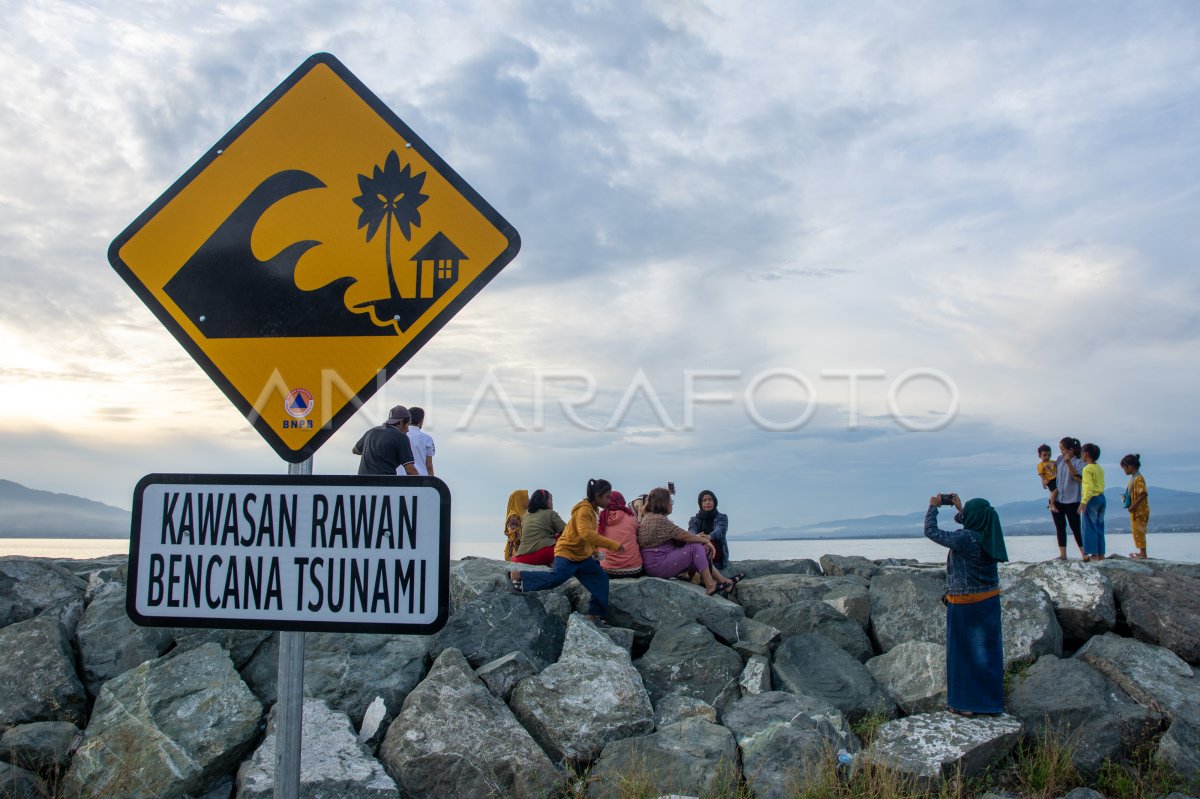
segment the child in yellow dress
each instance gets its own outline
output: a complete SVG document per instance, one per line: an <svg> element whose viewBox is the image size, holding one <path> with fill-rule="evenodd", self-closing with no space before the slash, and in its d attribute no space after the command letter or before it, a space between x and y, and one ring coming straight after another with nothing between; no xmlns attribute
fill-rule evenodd
<svg viewBox="0 0 1200 799"><path fill-rule="evenodd" d="M1052 452L1050 447L1046 444L1041 444L1037 450L1039 460L1036 469L1042 483L1043 488L1050 492L1048 508L1054 513L1059 512L1056 503L1058 496L1056 476L1056 463L1051 458Z"/></svg>
<svg viewBox="0 0 1200 799"><path fill-rule="evenodd" d="M1140 454L1128 454L1121 459L1120 464L1126 474L1132 476L1123 495L1123 504L1129 509L1132 535L1138 552L1128 554L1131 559L1147 559L1146 534L1150 512L1147 489L1144 477L1140 473Z"/></svg>

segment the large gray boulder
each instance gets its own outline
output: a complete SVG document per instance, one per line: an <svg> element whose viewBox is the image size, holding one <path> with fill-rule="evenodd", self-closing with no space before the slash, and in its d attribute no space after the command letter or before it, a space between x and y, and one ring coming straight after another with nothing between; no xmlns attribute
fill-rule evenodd
<svg viewBox="0 0 1200 799"><path fill-rule="evenodd" d="M1031 663L1043 655L1061 656L1063 649L1063 633L1050 596L1039 584L1018 578L1008 583L1002 580L1001 610L1004 657L1006 665Z"/></svg>
<svg viewBox="0 0 1200 799"><path fill-rule="evenodd" d="M1111 633L1107 633L1091 639L1073 655L1107 677L1138 702L1176 717L1200 712L1200 681L1192 668L1170 650Z"/></svg>
<svg viewBox="0 0 1200 799"><path fill-rule="evenodd" d="M125 607L125 593L119 585L97 594L87 607L76 629L75 635L84 685L91 696L95 696L104 682L148 660L156 659L169 649L173 642L173 632L170 628L137 626L129 617Z"/></svg>
<svg viewBox="0 0 1200 799"><path fill-rule="evenodd" d="M879 727L875 740L863 754L865 762L894 769L906 777L926 785L938 782L956 772L967 778L978 776L992 765L1004 759L1021 738L1022 725L1019 719L1009 716L962 718L946 711L907 717L887 722Z"/></svg>
<svg viewBox="0 0 1200 799"><path fill-rule="evenodd" d="M529 566L494 559L474 557L467 557L450 563L450 587L451 614L457 613L461 608L471 601L486 593L509 591L508 571L513 570L536 570L549 571L545 567ZM497 546L498 552L503 550L503 541Z"/></svg>
<svg viewBox="0 0 1200 799"><path fill-rule="evenodd" d="M377 755L404 795L412 799L440 799L457 796L553 797L565 782L566 774L558 770L504 703L492 695L474 674L465 657L456 649L446 649L438 656L425 679L406 697L402 710L389 727Z"/></svg>
<svg viewBox="0 0 1200 799"><path fill-rule="evenodd" d="M1170 725L1160 742L1157 754L1166 764L1191 781L1200 782L1200 727L1200 680L1190 666L1168 649L1110 633L1092 638L1074 655L1106 676L1137 701L1168 716Z"/></svg>
<svg viewBox="0 0 1200 799"><path fill-rule="evenodd" d="M566 760L578 765L586 764L598 756L608 742L649 733L653 728L653 706L627 652L578 613L570 619L561 659L541 672L518 683L510 698L510 705L516 717L555 761Z"/></svg>
<svg viewBox="0 0 1200 799"><path fill-rule="evenodd" d="M174 631L175 648L171 651L173 657L211 642L216 643L227 651L236 669L242 670L256 653L274 639L277 645L277 635L267 630L209 628L179 628Z"/></svg>
<svg viewBox="0 0 1200 799"><path fill-rule="evenodd" d="M547 613L543 605L530 595L492 592L482 594L464 605L430 641L429 654L436 659L446 648L458 649L475 668L515 651L522 652L541 669L558 659L566 630L561 621Z"/></svg>
<svg viewBox="0 0 1200 799"><path fill-rule="evenodd" d="M307 633L305 637L304 692L306 696L325 699L333 709L345 712L356 726L361 725L367 709L377 696L384 702L385 711L379 720L384 724L395 716L408 693L420 682L427 669L429 640L428 636L337 633ZM278 671L278 636L271 636L242 670L242 676L265 704L276 702L276 683Z"/></svg>
<svg viewBox="0 0 1200 799"><path fill-rule="evenodd" d="M492 693L503 701L507 702L515 686L525 679L538 673L538 668L527 656L520 652L514 652L485 664L476 669L476 675L488 688Z"/></svg>
<svg viewBox="0 0 1200 799"><path fill-rule="evenodd" d="M1193 578L1200 579L1200 563L1194 562L1190 563L1152 560L1145 562L1156 570L1170 575L1185 576Z"/></svg>
<svg viewBox="0 0 1200 799"><path fill-rule="evenodd" d="M850 582L845 582L834 586L820 598L840 613L856 623L865 631L869 630L870 620L871 602L869 588L866 584L860 585Z"/></svg>
<svg viewBox="0 0 1200 799"><path fill-rule="evenodd" d="M123 797L127 799L150 799L198 792L218 776L234 768L255 738L263 708L238 675L226 651L213 642L172 658L166 657L141 664L103 684L81 746L75 753L64 781L64 794L75 797Z"/></svg>
<svg viewBox="0 0 1200 799"><path fill-rule="evenodd" d="M772 681L776 688L798 694L823 699L836 707L854 723L875 712L890 718L896 716L896 705L880 686L865 666L830 639L819 633L805 633L787 639L777 647L772 667Z"/></svg>
<svg viewBox="0 0 1200 799"><path fill-rule="evenodd" d="M1165 735L1161 738L1156 754L1159 760L1195 788L1195 793L1200 794L1200 725L1177 719L1173 722Z"/></svg>
<svg viewBox="0 0 1200 799"><path fill-rule="evenodd" d="M87 582L60 565L47 559L18 556L2 556L0 560L0 628L44 614L53 616L63 623L70 636L83 611Z"/></svg>
<svg viewBox="0 0 1200 799"><path fill-rule="evenodd" d="M867 558L860 556L845 556L829 554L821 555L820 562L823 573L828 576L858 576L869 580L883 572L883 568Z"/></svg>
<svg viewBox="0 0 1200 799"><path fill-rule="evenodd" d="M741 753L743 774L756 799L789 799L794 796L795 786L817 780L828 752L844 748L851 752L859 751L860 745L843 714L834 706L822 700L780 691L772 691L745 697L730 705L721 716L721 723L732 731Z"/></svg>
<svg viewBox="0 0 1200 799"><path fill-rule="evenodd" d="M1200 664L1200 579L1180 574L1163 575L1110 572L1117 606L1133 636L1139 640L1170 649L1182 659L1194 665Z"/></svg>
<svg viewBox="0 0 1200 799"><path fill-rule="evenodd" d="M839 612L824 600L801 600L784 607L769 607L758 612L752 620L770 625L778 629L784 639L803 633L818 632L828 637L861 662L865 662L875 655L870 641L860 624Z"/></svg>
<svg viewBox="0 0 1200 799"><path fill-rule="evenodd" d="M67 721L83 724L86 700L83 686L76 675L74 653L70 645L67 630L55 615L40 615L0 628L0 692L0 727L38 721Z"/></svg>
<svg viewBox="0 0 1200 799"><path fill-rule="evenodd" d="M644 655L634 664L643 681L652 701L656 703L668 694L677 693L701 699L719 710L740 695L738 683L743 666L741 657L734 651L718 642L706 628L694 622L684 622L673 626L660 628Z"/></svg>
<svg viewBox="0 0 1200 799"><path fill-rule="evenodd" d="M773 687L771 679L770 660L766 656L754 655L747 659L739 680L739 687L743 696L771 691Z"/></svg>
<svg viewBox="0 0 1200 799"><path fill-rule="evenodd" d="M305 695L326 700L332 709L346 713L356 727L362 724L364 713L375 697L382 697L387 709L383 723L387 723L398 711L409 692L414 689L426 673L429 641L427 636L321 633L306 635L304 687Z"/></svg>
<svg viewBox="0 0 1200 799"><path fill-rule="evenodd" d="M61 772L66 768L77 737L81 736L81 730L69 721L44 721L13 726L6 730L0 738L0 761L5 761L35 772ZM0 796L4 795L0 789Z"/></svg>
<svg viewBox="0 0 1200 799"><path fill-rule="evenodd" d="M748 616L754 617L761 611L768 608L783 608L802 600L819 600L832 590L849 582L861 584L861 580L801 574L773 574L760 577L745 579L738 584L737 598Z"/></svg>
<svg viewBox="0 0 1200 799"><path fill-rule="evenodd" d="M727 728L699 718L689 718L642 737L627 738L609 743L590 772L587 796L591 799L621 799L632 794L655 797L668 794L678 796L705 796L730 795L738 784L737 750L733 736Z"/></svg>
<svg viewBox="0 0 1200 799"><path fill-rule="evenodd" d="M450 615L456 614L468 603L485 593L509 593L511 589L508 575L509 571L549 571L548 567L514 563L499 560L471 556L457 561L452 561L450 568ZM561 621L564 627L574 606L586 607L588 593L573 579L552 590L533 592L529 595L543 605L547 612Z"/></svg>
<svg viewBox="0 0 1200 799"><path fill-rule="evenodd" d="M1031 566L1021 574L1021 579L1033 581L1045 589L1052 599L1065 639L1072 642L1081 642L1112 629L1117 621L1112 583L1104 571L1086 563L1052 560Z"/></svg>
<svg viewBox="0 0 1200 799"><path fill-rule="evenodd" d="M822 573L821 568L817 562L809 559L764 560L759 559L734 561L725 572L729 575L740 573L745 575L746 580L770 575L787 574L814 575L819 577Z"/></svg>
<svg viewBox="0 0 1200 799"><path fill-rule="evenodd" d="M681 694L671 694L661 699L654 709L654 728L658 730L689 718L699 718L714 724L718 722L718 715L716 709L711 705L698 698L685 696Z"/></svg>
<svg viewBox="0 0 1200 799"><path fill-rule="evenodd" d="M867 669L880 685L895 701L904 715L912 715L937 711L945 708L947 695L947 684L945 646L922 641L912 641L899 644L886 653L866 662Z"/></svg>
<svg viewBox="0 0 1200 799"><path fill-rule="evenodd" d="M49 786L34 773L15 765L0 761L0 799L51 799L53 794Z"/></svg>
<svg viewBox="0 0 1200 799"><path fill-rule="evenodd" d="M945 643L946 610L941 600L945 587L945 577L935 572L922 572L914 570L896 570L883 573L873 579L870 586L871 608L871 631L878 651L884 654L900 643L910 641L926 641L932 643Z"/></svg>
<svg viewBox="0 0 1200 799"><path fill-rule="evenodd" d="M745 612L740 605L718 596L707 596L703 587L689 582L648 577L611 581L609 622L614 626L631 629L635 634L635 649L644 649L661 626L673 626L685 621L695 621L706 627L722 642L731 645L744 637Z"/></svg>
<svg viewBox="0 0 1200 799"><path fill-rule="evenodd" d="M346 799L398 799L399 793L396 784L386 773L381 763L369 754L358 741L354 729L345 713L333 710L322 699L306 698L303 703L299 790L301 796ZM275 795L275 761L277 745L276 709L272 709L268 722L266 736L252 756L239 767L236 780L238 799L266 799Z"/></svg>
<svg viewBox="0 0 1200 799"><path fill-rule="evenodd" d="M734 638L730 640L720 635L715 636L721 641L729 646L745 658L756 655L769 656L774 647L781 639L781 634L778 629L771 625L752 618L744 617L737 620L736 624L732 628Z"/></svg>
<svg viewBox="0 0 1200 799"><path fill-rule="evenodd" d="M1073 765L1089 779L1095 779L1104 760L1122 761L1161 729L1165 717L1135 701L1099 672L1080 659L1061 660L1046 654L1017 679L1007 698L1007 711L1024 722L1026 736L1032 740L1057 739L1069 747Z"/></svg>

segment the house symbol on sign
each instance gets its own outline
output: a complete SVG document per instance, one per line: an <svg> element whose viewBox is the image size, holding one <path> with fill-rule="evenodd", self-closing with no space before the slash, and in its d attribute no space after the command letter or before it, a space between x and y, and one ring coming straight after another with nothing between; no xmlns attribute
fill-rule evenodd
<svg viewBox="0 0 1200 799"><path fill-rule="evenodd" d="M417 280L417 295L420 299L425 297L423 274L423 265L428 262L432 262L433 271L432 290L432 299L436 299L457 281L460 261L469 260L465 254L447 237L440 231L409 259L416 262Z"/></svg>

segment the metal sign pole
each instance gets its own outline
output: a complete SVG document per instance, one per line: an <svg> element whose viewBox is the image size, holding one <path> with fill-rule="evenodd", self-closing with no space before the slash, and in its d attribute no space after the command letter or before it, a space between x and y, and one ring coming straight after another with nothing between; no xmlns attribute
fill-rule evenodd
<svg viewBox="0 0 1200 799"><path fill-rule="evenodd" d="M299 799L302 739L305 632L301 631L280 631L277 679L275 775L274 799ZM309 457L304 462L288 464L288 475L312 475L313 458Z"/></svg>

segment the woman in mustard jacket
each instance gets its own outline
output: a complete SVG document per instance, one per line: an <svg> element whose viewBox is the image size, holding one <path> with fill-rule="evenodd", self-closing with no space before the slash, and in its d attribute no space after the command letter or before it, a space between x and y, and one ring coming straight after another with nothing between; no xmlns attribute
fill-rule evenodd
<svg viewBox="0 0 1200 799"><path fill-rule="evenodd" d="M612 487L609 481L602 479L588 480L586 498L575 505L570 518L554 549L554 558L549 572L511 571L509 576L514 590L520 593L550 589L560 585L572 577L576 578L591 595L588 616L593 622L605 623L608 612L609 578L593 555L598 547L620 553L624 549L621 544L597 532L598 510L608 506Z"/></svg>

